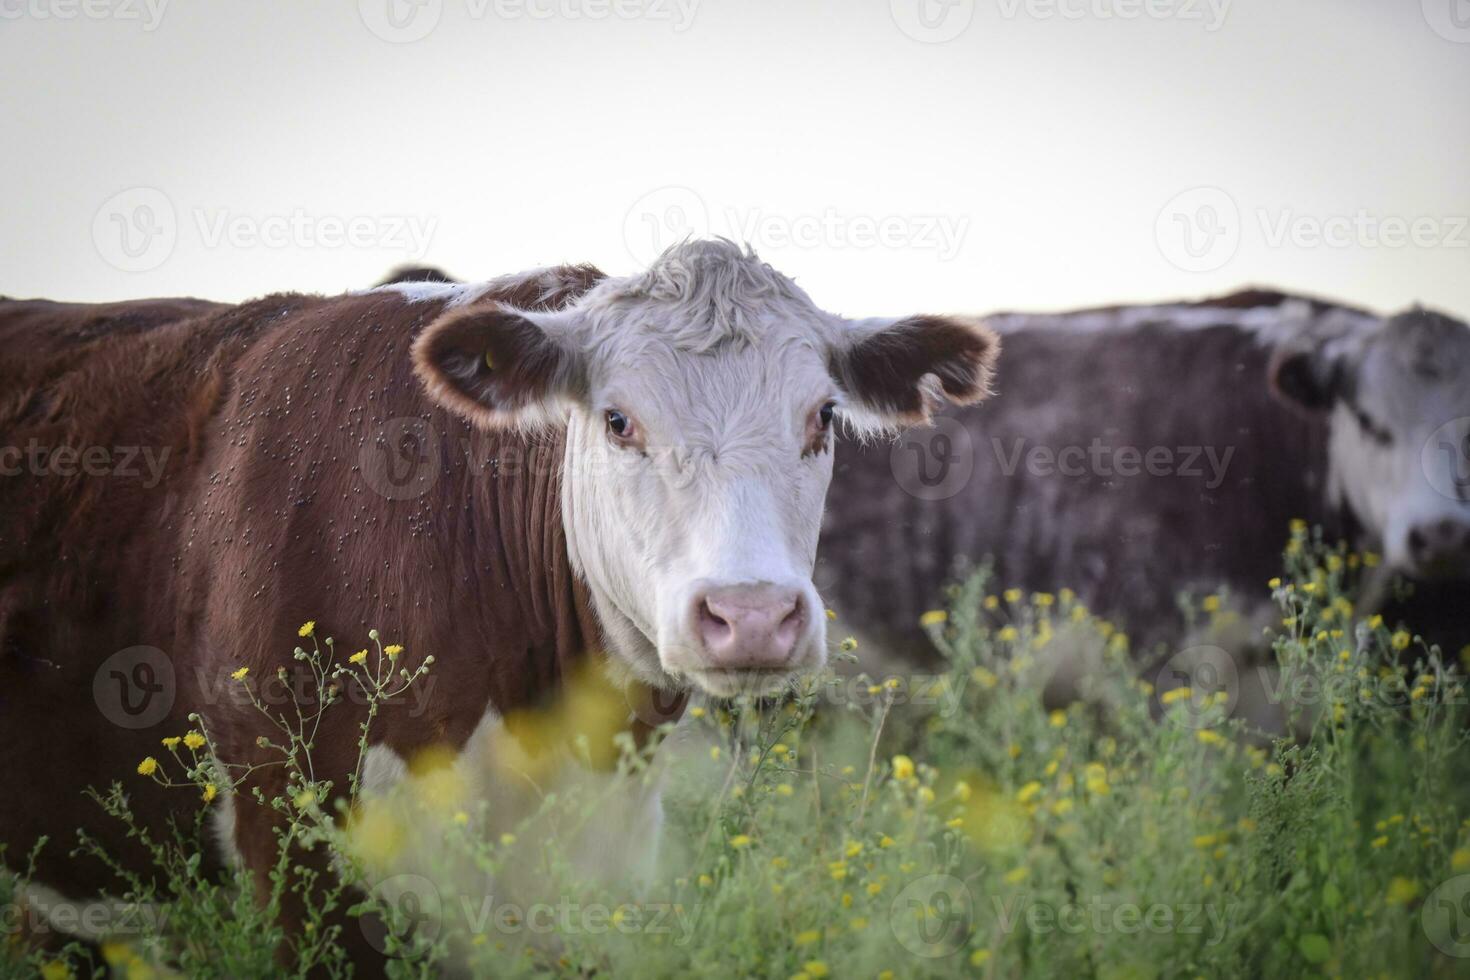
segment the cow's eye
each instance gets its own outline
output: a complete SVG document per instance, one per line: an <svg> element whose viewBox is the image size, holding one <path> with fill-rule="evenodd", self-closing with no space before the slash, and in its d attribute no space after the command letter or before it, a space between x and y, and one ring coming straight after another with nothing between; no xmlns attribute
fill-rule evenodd
<svg viewBox="0 0 1470 980"><path fill-rule="evenodd" d="M620 411L614 410L608 410L605 414L608 430L615 438L627 440L633 433L633 425L630 419Z"/></svg>
<svg viewBox="0 0 1470 980"><path fill-rule="evenodd" d="M822 406L819 411L819 421L820 427L824 430L830 427L833 417L835 409L835 403L830 401Z"/></svg>
<svg viewBox="0 0 1470 980"><path fill-rule="evenodd" d="M1371 440L1381 446L1390 446L1394 441L1393 434L1384 427L1380 425L1366 412L1359 407L1353 406L1353 413L1362 432Z"/></svg>

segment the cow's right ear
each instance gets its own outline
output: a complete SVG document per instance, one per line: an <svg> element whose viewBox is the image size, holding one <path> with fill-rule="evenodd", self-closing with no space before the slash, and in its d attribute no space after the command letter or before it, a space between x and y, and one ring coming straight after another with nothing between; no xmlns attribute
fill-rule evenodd
<svg viewBox="0 0 1470 980"><path fill-rule="evenodd" d="M415 370L432 399L483 428L530 428L564 423L567 405L586 391L586 372L577 346L569 341L572 333L569 311L546 313L517 311L494 303L449 311L431 323L413 343L412 354Z"/></svg>
<svg viewBox="0 0 1470 980"><path fill-rule="evenodd" d="M1338 359L1325 350L1323 345L1308 347L1290 347L1278 349L1272 356L1268 369L1271 391L1281 400L1308 413L1325 413L1331 410L1339 394L1340 369Z"/></svg>

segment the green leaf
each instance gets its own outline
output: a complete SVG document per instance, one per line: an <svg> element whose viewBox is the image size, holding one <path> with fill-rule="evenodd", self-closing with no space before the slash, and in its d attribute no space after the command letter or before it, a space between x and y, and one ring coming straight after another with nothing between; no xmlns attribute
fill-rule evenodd
<svg viewBox="0 0 1470 980"><path fill-rule="evenodd" d="M1325 936L1318 934L1308 934L1301 937L1299 941L1299 949L1302 955L1309 963L1316 964L1324 963L1331 954L1331 943Z"/></svg>
<svg viewBox="0 0 1470 980"><path fill-rule="evenodd" d="M1333 881L1328 881L1324 886L1322 892L1322 903L1325 908L1330 909L1335 909L1340 906L1342 897L1340 891Z"/></svg>

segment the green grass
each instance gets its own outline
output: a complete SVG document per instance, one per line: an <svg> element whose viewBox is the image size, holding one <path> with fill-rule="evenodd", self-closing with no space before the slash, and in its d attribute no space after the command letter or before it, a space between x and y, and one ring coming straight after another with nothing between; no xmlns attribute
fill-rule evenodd
<svg viewBox="0 0 1470 980"><path fill-rule="evenodd" d="M1470 780L1465 777L1467 708L1458 666L1405 630L1355 618L1351 605L1362 560L1295 530L1281 581L1263 586L1280 609L1263 664L1181 656L1139 679L1137 666L1154 660L1065 594L993 594L983 572L954 589L948 614L925 617L946 663L927 677L813 679L789 702L706 707L669 743L661 867L646 884L590 879L570 851L577 833L609 819L611 800L630 787L597 781L557 783L517 827L502 830L453 783L429 773L395 809L372 809L343 832L313 802L325 794L304 775L287 807L298 835L350 854L356 874L422 835L434 844L425 894L360 904L421 928L389 941L396 976L436 976L449 959L467 959L476 974L503 977L555 975L892 977L1470 976ZM239 890L200 880L188 853L198 828L187 828L155 845L162 884L127 897L184 899L164 929L105 949L127 975L272 975L273 925ZM1270 689L1290 691L1291 739L1252 730L1235 703L1236 680L1270 666ZM1056 660L1083 652L1091 665L1068 708L1048 711L1044 695ZM1229 596L1190 601L1203 632L1238 627ZM659 767L626 744L615 783L640 784ZM239 778L184 758L171 778L191 785ZM323 917L307 957L332 968L331 927ZM306 775L305 748L286 731L281 750ZM16 956L9 969L20 974L57 962ZM330 646L307 655L331 672ZM517 906L512 881L534 895ZM123 819L123 796L103 799Z"/></svg>

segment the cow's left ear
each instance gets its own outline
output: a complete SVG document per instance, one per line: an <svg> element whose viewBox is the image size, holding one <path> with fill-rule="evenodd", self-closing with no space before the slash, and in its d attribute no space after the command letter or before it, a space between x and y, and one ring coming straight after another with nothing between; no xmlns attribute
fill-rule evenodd
<svg viewBox="0 0 1470 980"><path fill-rule="evenodd" d="M416 373L435 402L485 428L530 428L564 423L566 406L586 392L586 373L582 355L574 341L574 315L571 311L525 312L489 303L447 312L427 326L413 344L412 355Z"/></svg>
<svg viewBox="0 0 1470 980"><path fill-rule="evenodd" d="M877 430L924 423L946 400L959 404L972 404L987 398L1000 348L999 335L974 319L957 317L917 316L899 319L868 319L847 322L841 338L831 354L832 375L849 398L842 410L848 421L860 430Z"/></svg>

